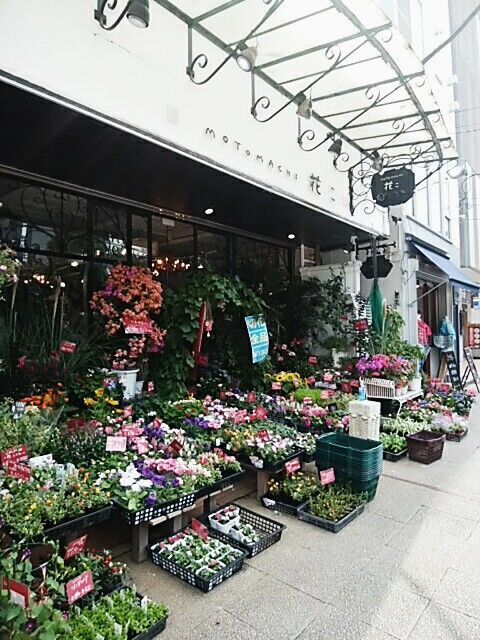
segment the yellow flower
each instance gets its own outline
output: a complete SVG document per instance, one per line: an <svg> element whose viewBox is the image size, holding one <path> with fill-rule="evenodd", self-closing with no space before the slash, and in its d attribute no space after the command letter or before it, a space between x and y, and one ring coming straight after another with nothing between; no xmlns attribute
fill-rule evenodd
<svg viewBox="0 0 480 640"><path fill-rule="evenodd" d="M113 399L109 398L111 399L107 399L106 402L112 406L118 406L119 402L117 400Z"/></svg>
<svg viewBox="0 0 480 640"><path fill-rule="evenodd" d="M93 398L84 398L84 404L87 406L92 406L95 402Z"/></svg>
<svg viewBox="0 0 480 640"><path fill-rule="evenodd" d="M102 388L97 388L95 391L95 396L98 398L102 398L104 394L104 389Z"/></svg>
<svg viewBox="0 0 480 640"><path fill-rule="evenodd" d="M30 506L30 510L33 511L37 508L37 505L34 503Z"/></svg>

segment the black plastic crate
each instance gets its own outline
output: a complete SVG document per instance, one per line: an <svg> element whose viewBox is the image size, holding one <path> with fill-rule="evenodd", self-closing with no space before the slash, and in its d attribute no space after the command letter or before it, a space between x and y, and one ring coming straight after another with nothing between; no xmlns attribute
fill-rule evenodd
<svg viewBox="0 0 480 640"><path fill-rule="evenodd" d="M234 483L239 481L245 474L245 470L240 471L224 477L213 484L205 487L203 487L196 492L196 499L199 498L204 497L215 492L223 490Z"/></svg>
<svg viewBox="0 0 480 640"><path fill-rule="evenodd" d="M200 577L190 570L177 564L171 560L164 558L155 548L155 544L150 546L149 550L151 557L153 563L198 589L207 593L240 570L243 566L247 554L245 552L236 541L231 540L227 543L234 547L243 553L239 558L222 569L209 579ZM223 542L224 541L219 533L213 530L209 530L209 534L212 538L216 538Z"/></svg>
<svg viewBox="0 0 480 640"><path fill-rule="evenodd" d="M133 637L132 640L153 640L156 636L164 631L166 627L167 621L167 617L161 619L146 631L140 634Z"/></svg>
<svg viewBox="0 0 480 640"><path fill-rule="evenodd" d="M60 538L70 533L74 533L105 521L109 519L112 511L112 504L106 506L84 514L76 518L48 527L44 531L44 536L51 538Z"/></svg>
<svg viewBox="0 0 480 640"><path fill-rule="evenodd" d="M468 428L467 427L464 431L459 433L449 432L446 433L446 438L448 441L452 441L459 442L466 436L468 432Z"/></svg>
<svg viewBox="0 0 480 640"><path fill-rule="evenodd" d="M306 502L300 503L298 505L294 505L287 502L283 502L277 498L271 497L268 493L260 497L260 500L263 506L268 509L279 512L296 517L298 517L299 509L305 506Z"/></svg>
<svg viewBox="0 0 480 640"><path fill-rule="evenodd" d="M300 509L298 515L299 519L334 533L337 533L345 527L364 511L365 507L365 504L361 504L342 519L336 522L321 518L312 514L307 511L307 505Z"/></svg>
<svg viewBox="0 0 480 640"><path fill-rule="evenodd" d="M235 544L245 551L248 557L253 557L279 541L286 526L278 522L265 517L253 511L247 509L237 504L233 503L233 505L226 505L238 507L240 514L240 522L244 524L249 524L261 535L261 539L257 542L250 544L243 543L230 536L215 529L211 526L208 515L202 517L198 519L217 535L217 537L227 544ZM214 513L219 510L215 510L210 513Z"/></svg>
<svg viewBox="0 0 480 640"><path fill-rule="evenodd" d="M396 462L407 456L408 452L408 451L407 447L398 453L390 452L384 449L383 454L383 459L388 461L395 462Z"/></svg>
<svg viewBox="0 0 480 640"><path fill-rule="evenodd" d="M114 499L114 505L121 513L130 525L137 525L149 522L153 519L166 515L177 512L192 506L197 498L197 493L184 494L178 498L151 506L142 509L134 512L127 509L121 504Z"/></svg>

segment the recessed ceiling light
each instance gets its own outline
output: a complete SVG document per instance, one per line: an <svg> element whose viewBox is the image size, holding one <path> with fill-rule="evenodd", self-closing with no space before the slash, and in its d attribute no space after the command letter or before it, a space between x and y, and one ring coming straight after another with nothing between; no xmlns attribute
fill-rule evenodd
<svg viewBox="0 0 480 640"><path fill-rule="evenodd" d="M287 236L289 240L291 240L295 239L296 235L295 237L295 234L291 233L289 234L287 235L289 236Z"/></svg>
<svg viewBox="0 0 480 640"><path fill-rule="evenodd" d="M79 264L79 262L75 260L74 261L70 261L72 262L70 263L72 267L77 267Z"/></svg>
<svg viewBox="0 0 480 640"><path fill-rule="evenodd" d="M213 208L207 208L204 213L207 215L209 215L213 214L214 210Z"/></svg>

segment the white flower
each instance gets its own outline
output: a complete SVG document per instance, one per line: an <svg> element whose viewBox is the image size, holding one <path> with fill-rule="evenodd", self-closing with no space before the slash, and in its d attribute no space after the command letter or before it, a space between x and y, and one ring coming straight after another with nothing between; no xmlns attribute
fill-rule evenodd
<svg viewBox="0 0 480 640"><path fill-rule="evenodd" d="M143 478L139 480L137 484L141 487L143 488L150 487L153 485L152 481L148 479L143 479Z"/></svg>
<svg viewBox="0 0 480 640"><path fill-rule="evenodd" d="M132 476L125 475L120 478L120 485L123 487L130 487L132 486L134 482L134 478L130 477Z"/></svg>
<svg viewBox="0 0 480 640"><path fill-rule="evenodd" d="M131 490L135 492L140 492L142 488L139 483L136 482L131 485Z"/></svg>

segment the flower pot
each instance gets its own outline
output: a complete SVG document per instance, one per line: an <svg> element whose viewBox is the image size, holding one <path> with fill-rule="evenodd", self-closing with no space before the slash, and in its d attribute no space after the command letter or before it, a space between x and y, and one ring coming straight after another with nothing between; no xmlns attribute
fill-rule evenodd
<svg viewBox="0 0 480 640"><path fill-rule="evenodd" d="M144 380L143 380L138 381L137 379L136 384L136 395L137 397L141 397L143 390L144 384Z"/></svg>
<svg viewBox="0 0 480 640"><path fill-rule="evenodd" d="M335 350L337 349L332 349L332 353L333 367L336 369L340 367L340 364L341 360L349 357L349 353L345 351Z"/></svg>
<svg viewBox="0 0 480 640"><path fill-rule="evenodd" d="M422 381L421 377L417 377L415 378L409 382L408 389L413 392L420 392L422 389Z"/></svg>
<svg viewBox="0 0 480 640"><path fill-rule="evenodd" d="M137 375L140 369L133 369L131 370L112 370L111 374L112 373L117 374L120 384L124 387L123 396L124 400L131 400L135 397L136 393L136 387Z"/></svg>
<svg viewBox="0 0 480 640"><path fill-rule="evenodd" d="M396 386L395 389L395 396L398 397L405 395L408 393L408 386Z"/></svg>

